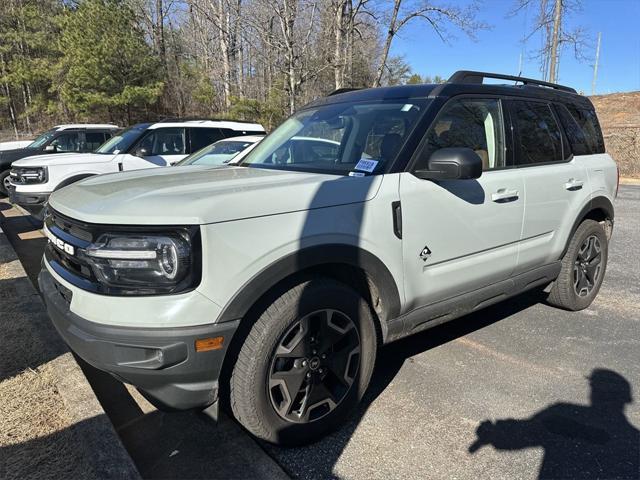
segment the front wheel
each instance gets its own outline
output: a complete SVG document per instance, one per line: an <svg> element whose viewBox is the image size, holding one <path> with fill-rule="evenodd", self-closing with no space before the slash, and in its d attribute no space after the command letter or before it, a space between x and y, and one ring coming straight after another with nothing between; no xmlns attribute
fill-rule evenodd
<svg viewBox="0 0 640 480"><path fill-rule="evenodd" d="M0 172L0 195L4 196L8 196L9 188L10 185L9 180L10 171L8 170Z"/></svg>
<svg viewBox="0 0 640 480"><path fill-rule="evenodd" d="M558 307L574 311L585 309L593 302L602 284L606 269L608 253L608 243L605 231L599 223L593 220L585 220L579 226L572 238L568 248L562 260L562 265L560 273L552 287L548 299L549 303Z"/></svg>
<svg viewBox="0 0 640 480"><path fill-rule="evenodd" d="M241 349L230 379L231 408L237 420L256 437L272 443L284 445L299 445L314 441L340 425L361 399L369 383L375 361L377 343L375 326L370 307L364 299L350 287L330 279L318 278L299 284L276 299L260 316L251 329Z"/></svg>

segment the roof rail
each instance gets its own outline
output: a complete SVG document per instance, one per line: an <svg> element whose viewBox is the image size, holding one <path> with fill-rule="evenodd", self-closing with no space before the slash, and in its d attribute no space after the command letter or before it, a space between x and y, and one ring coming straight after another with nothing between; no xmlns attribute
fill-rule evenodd
<svg viewBox="0 0 640 480"><path fill-rule="evenodd" d="M465 71L464 70L455 72L445 83L482 84L485 78L498 79L520 82L525 85L531 85L542 86L573 93L577 93L576 90L570 87L548 82L524 77L474 71Z"/></svg>
<svg viewBox="0 0 640 480"><path fill-rule="evenodd" d="M362 88L356 87L345 87L334 90L327 95L327 96L331 96L353 91L359 90Z"/></svg>
<svg viewBox="0 0 640 480"><path fill-rule="evenodd" d="M218 118L196 117L168 117L160 120L155 123L183 122L194 121L205 121L225 122L245 123L250 124L259 123L253 121L239 120L228 118Z"/></svg>

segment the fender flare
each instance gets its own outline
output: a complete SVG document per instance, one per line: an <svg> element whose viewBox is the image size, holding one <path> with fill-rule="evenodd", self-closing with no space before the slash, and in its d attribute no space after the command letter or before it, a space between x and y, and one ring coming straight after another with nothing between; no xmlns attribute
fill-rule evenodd
<svg viewBox="0 0 640 480"><path fill-rule="evenodd" d="M385 318L380 319L383 324L399 315L401 306L399 290L393 276L383 262L376 256L360 247L342 244L332 244L304 248L280 259L266 267L247 282L242 287L224 307L219 317L219 323L241 319L247 314L254 304L272 289L276 285L291 276L313 267L332 264L342 264L363 270L371 282L375 285L384 304Z"/></svg>
<svg viewBox="0 0 640 480"><path fill-rule="evenodd" d="M598 196L590 199L581 210L573 225L569 236L568 237L560 258L564 257L573 236L580 225L588 215L591 212L598 210L604 212L606 218L611 221L612 225L614 221L614 207L611 201L606 196Z"/></svg>
<svg viewBox="0 0 640 480"><path fill-rule="evenodd" d="M56 191L71 184L75 183L81 180L97 175L98 174L92 173L84 173L86 174L81 174L70 177L64 180L59 184L55 187L53 191Z"/></svg>

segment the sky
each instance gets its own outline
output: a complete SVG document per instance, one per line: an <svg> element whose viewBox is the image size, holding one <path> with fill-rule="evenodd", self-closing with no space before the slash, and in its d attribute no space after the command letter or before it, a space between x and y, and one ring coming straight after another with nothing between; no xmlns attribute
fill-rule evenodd
<svg viewBox="0 0 640 480"><path fill-rule="evenodd" d="M455 37L445 44L425 22L415 19L400 31L392 44L391 55L401 55L411 65L413 72L422 75L439 75L446 78L457 70L476 70L517 75L522 52L522 77L542 78L536 59L532 58L541 43L540 37L532 37L523 45L523 32L530 30L535 16L535 11L523 12L512 18L506 17L515 4L515 0L480 0L478 19L491 26L489 30L478 32L475 40L470 39L463 33L450 27L449 32ZM590 54L593 59L581 62L574 59L572 48L566 47L561 56L558 82L572 87L586 94L591 94L595 53L598 32L602 33L600 56L596 86L596 94L602 94L640 90L640 0L582 0L582 11L572 14L567 20L569 29L579 26L584 28L593 47ZM449 0L449 4L466 4L468 0Z"/></svg>

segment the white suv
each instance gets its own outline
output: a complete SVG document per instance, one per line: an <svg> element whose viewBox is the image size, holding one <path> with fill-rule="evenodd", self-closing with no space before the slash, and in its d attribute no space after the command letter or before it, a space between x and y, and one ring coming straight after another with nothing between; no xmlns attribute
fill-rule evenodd
<svg viewBox="0 0 640 480"><path fill-rule="evenodd" d="M380 345L448 321L533 288L549 288L549 303L570 310L584 309L594 300L605 275L617 187L617 166L604 151L603 139L592 103L569 88L524 78L460 71L445 84L401 86L339 93L312 103L284 122L233 168L175 167L144 175L134 172L88 179L52 194L44 228L49 239L39 283L52 321L69 346L87 362L137 387L155 403L177 409L204 408L214 414L219 397L229 404L234 416L254 435L270 442L289 444L309 442L342 423L366 391ZM523 85L483 85L485 76L518 81Z"/></svg>
<svg viewBox="0 0 640 480"><path fill-rule="evenodd" d="M92 153L79 154L73 153L35 156L13 162L10 174L9 190L10 200L24 208L38 218L42 218L42 212L51 192L88 177L100 174L170 165L177 163L189 154L223 138L242 135L265 134L264 128L260 124L247 122L223 120L200 120L170 121L138 124L122 131L100 146Z"/></svg>

